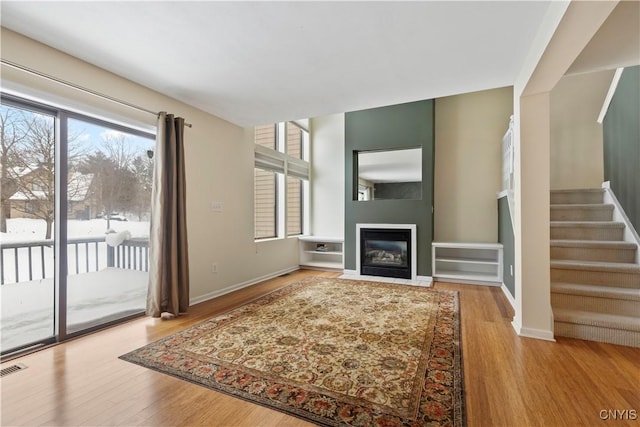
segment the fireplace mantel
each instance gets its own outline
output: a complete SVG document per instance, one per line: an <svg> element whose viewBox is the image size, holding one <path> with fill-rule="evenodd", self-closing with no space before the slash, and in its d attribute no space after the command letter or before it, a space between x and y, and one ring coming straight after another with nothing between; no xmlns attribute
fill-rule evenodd
<svg viewBox="0 0 640 427"><path fill-rule="evenodd" d="M417 228L416 224L390 224L386 223L362 224L358 224L356 224L356 274L361 275L361 242L360 238L362 229L397 229L410 230L411 234L411 280L418 280L417 271Z"/></svg>

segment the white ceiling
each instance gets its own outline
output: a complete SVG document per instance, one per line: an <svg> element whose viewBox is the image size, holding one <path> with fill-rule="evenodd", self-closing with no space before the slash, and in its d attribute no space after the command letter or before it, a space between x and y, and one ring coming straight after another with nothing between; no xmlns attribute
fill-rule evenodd
<svg viewBox="0 0 640 427"><path fill-rule="evenodd" d="M117 2L71 1L24 2L2 0L1 21L3 26L181 101L243 126L269 123L394 104L512 85L550 2L546 1L290 2L187 2L169 1Z"/></svg>
<svg viewBox="0 0 640 427"><path fill-rule="evenodd" d="M614 69L620 67L640 65L640 1L621 1L593 37L568 70L566 74L575 74Z"/></svg>

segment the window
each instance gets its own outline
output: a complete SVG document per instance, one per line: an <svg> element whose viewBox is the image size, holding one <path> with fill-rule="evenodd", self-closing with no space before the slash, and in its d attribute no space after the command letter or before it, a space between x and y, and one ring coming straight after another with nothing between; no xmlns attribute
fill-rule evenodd
<svg viewBox="0 0 640 427"><path fill-rule="evenodd" d="M255 239L272 238L277 236L277 200L276 196L277 182L277 173L256 168L254 171L254 189L255 211Z"/></svg>
<svg viewBox="0 0 640 427"><path fill-rule="evenodd" d="M297 125L293 123L289 122L286 125L287 132L286 145L286 152L288 155L297 159L303 159L303 149L304 131Z"/></svg>
<svg viewBox="0 0 640 427"><path fill-rule="evenodd" d="M38 212L38 210L36 207L36 203L29 201L25 201L24 203L24 207L23 212L29 214L34 214Z"/></svg>
<svg viewBox="0 0 640 427"><path fill-rule="evenodd" d="M298 235L305 233L305 217L308 191L309 165L307 158L309 139L307 130L293 122L288 122L255 127L255 145L254 193L255 239L275 238Z"/></svg>
<svg viewBox="0 0 640 427"><path fill-rule="evenodd" d="M302 199L302 191L303 180L289 177L287 179L287 236L303 234L303 211L302 206L303 204Z"/></svg>

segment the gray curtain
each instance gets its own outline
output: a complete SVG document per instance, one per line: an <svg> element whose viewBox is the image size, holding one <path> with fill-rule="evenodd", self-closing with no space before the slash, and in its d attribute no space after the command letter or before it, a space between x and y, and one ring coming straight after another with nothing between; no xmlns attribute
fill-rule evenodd
<svg viewBox="0 0 640 427"><path fill-rule="evenodd" d="M152 192L151 221L149 257L149 285L147 299L147 313L153 317L165 317L165 313L174 316L186 311L189 305L189 283L186 211L184 144L184 119L163 112L159 114L157 130Z"/></svg>

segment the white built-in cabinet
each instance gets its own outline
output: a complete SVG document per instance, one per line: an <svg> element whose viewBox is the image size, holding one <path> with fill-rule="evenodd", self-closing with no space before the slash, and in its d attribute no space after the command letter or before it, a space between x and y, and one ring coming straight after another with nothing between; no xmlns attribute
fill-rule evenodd
<svg viewBox="0 0 640 427"><path fill-rule="evenodd" d="M300 253L299 256L300 260L299 263L301 267L305 267L321 269L339 270L343 270L343 238L312 236L299 236Z"/></svg>
<svg viewBox="0 0 640 427"><path fill-rule="evenodd" d="M503 245L498 243L469 243L447 242L433 242L432 247L432 275L434 280L491 285L501 285L503 278Z"/></svg>

